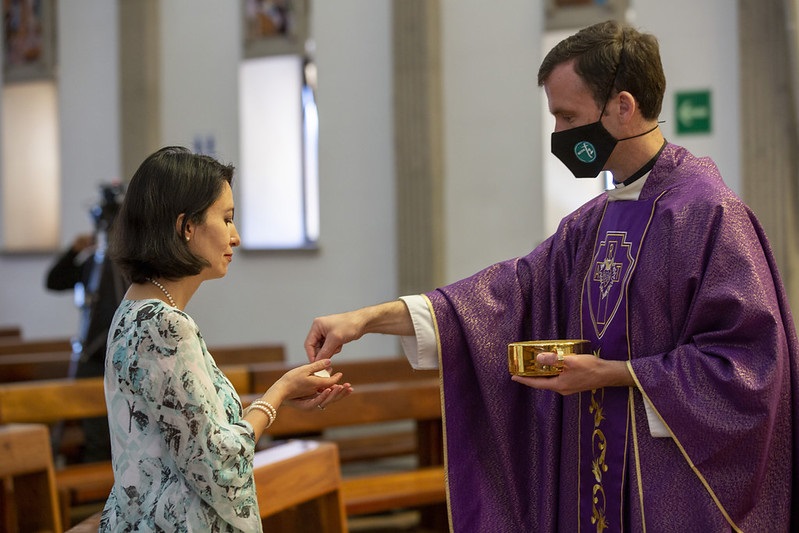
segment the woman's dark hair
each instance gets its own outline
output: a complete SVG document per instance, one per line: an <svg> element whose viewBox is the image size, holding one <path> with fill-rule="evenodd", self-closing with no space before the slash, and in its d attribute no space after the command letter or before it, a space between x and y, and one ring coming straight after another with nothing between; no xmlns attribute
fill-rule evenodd
<svg viewBox="0 0 799 533"><path fill-rule="evenodd" d="M169 146L159 150L145 159L127 185L125 197L112 229L109 241L109 255L131 282L142 283L148 278L176 279L200 273L208 262L190 252L185 237L186 224L190 221L196 225L204 222L207 210L221 195L225 183L232 184L234 166L220 163L212 157L194 154L184 147ZM184 214L181 228L175 228L180 214Z"/></svg>
<svg viewBox="0 0 799 533"><path fill-rule="evenodd" d="M574 70L584 81L591 91L599 107L604 107L605 102L611 94L611 86L617 92L628 91L636 100L643 117L649 120L657 119L660 113L666 86L657 40L653 35L639 32L629 25L616 21L606 21L586 28L558 43L547 55L540 66L538 74L538 85L543 86L556 66L575 59Z"/></svg>

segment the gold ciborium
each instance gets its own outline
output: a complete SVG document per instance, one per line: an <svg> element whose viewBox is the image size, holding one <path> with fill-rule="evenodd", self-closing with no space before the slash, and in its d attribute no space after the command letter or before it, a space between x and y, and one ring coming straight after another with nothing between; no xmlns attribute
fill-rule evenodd
<svg viewBox="0 0 799 533"><path fill-rule="evenodd" d="M508 363L510 373L514 375L527 376L553 376L559 374L563 367L562 361L564 356L591 352L589 341L578 339L571 339L567 340L548 340L515 342L508 345ZM543 365L536 362L536 356L540 353L556 353L559 361L553 365Z"/></svg>

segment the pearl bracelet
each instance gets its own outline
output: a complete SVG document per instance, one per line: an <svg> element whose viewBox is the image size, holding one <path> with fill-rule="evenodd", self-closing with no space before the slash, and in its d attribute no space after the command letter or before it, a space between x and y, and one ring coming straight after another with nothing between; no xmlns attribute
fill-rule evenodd
<svg viewBox="0 0 799 533"><path fill-rule="evenodd" d="M260 399L255 401L250 405L259 405L269 410L273 419L276 419L277 415L277 411L276 410L272 404L266 401Z"/></svg>
<svg viewBox="0 0 799 533"><path fill-rule="evenodd" d="M251 411L252 409L256 409L266 414L268 418L268 421L265 429L269 428L273 424L277 417L277 412L275 408L270 403L263 400L257 400L252 402L245 412L245 415Z"/></svg>

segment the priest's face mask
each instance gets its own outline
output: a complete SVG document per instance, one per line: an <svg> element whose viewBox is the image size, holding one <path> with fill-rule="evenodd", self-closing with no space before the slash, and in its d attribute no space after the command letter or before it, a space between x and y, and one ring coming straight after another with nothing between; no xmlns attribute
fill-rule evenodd
<svg viewBox="0 0 799 533"><path fill-rule="evenodd" d="M601 118L604 108L600 114L600 119L595 122L585 125L557 132L553 132L551 136L551 152L562 162L566 165L576 178L594 178L603 170L610 156L619 140L615 139L601 123Z"/></svg>

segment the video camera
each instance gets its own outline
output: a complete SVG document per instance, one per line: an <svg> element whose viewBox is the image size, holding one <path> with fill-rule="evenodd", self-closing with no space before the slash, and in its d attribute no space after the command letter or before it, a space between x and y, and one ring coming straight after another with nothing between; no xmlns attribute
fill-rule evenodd
<svg viewBox="0 0 799 533"><path fill-rule="evenodd" d="M124 186L120 183L106 183L99 186L100 199L98 203L92 206L89 211L97 232L107 232L120 208L124 197Z"/></svg>

